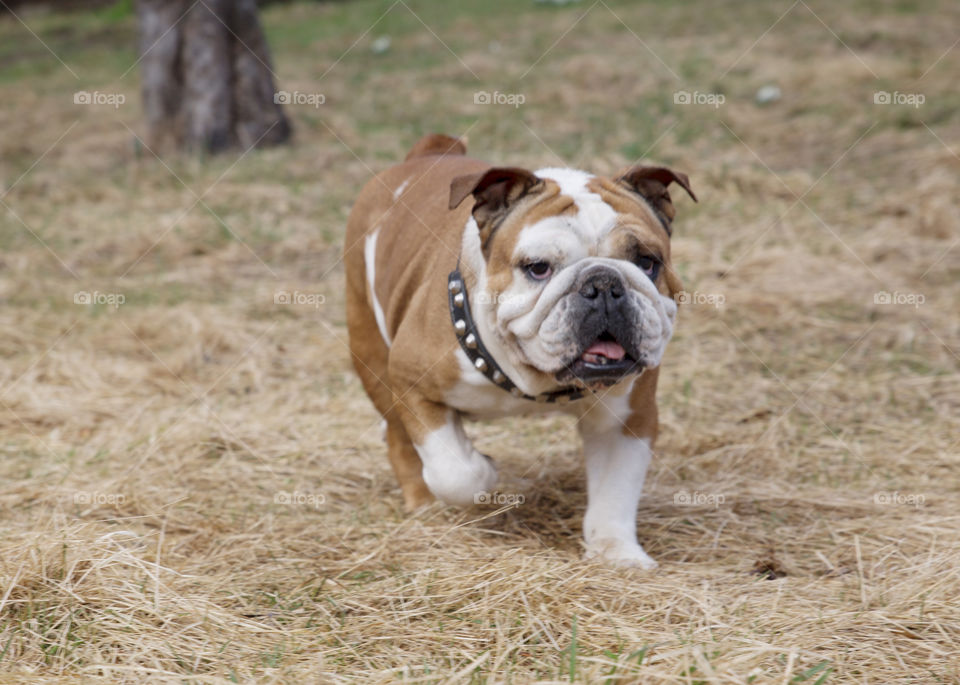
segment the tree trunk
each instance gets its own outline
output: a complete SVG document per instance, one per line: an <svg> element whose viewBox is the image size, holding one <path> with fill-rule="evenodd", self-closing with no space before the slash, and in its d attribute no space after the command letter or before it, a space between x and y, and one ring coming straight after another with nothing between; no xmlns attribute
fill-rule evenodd
<svg viewBox="0 0 960 685"><path fill-rule="evenodd" d="M138 0L138 13L141 37L141 63L144 105L151 147L176 146L215 152L234 147L248 148L285 142L291 134L291 127L275 97L275 89L267 43L258 19L256 0Z"/></svg>

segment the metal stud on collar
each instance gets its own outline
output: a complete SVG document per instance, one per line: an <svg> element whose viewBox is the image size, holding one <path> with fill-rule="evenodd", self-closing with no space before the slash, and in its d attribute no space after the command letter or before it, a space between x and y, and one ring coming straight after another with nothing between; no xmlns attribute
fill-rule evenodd
<svg viewBox="0 0 960 685"><path fill-rule="evenodd" d="M524 394L500 368L483 344L470 313L465 283L458 267L448 275L448 291L451 320L459 343L474 367L490 380L494 384L516 397L543 403L564 403L581 398L586 394L586 388L569 388L535 396Z"/></svg>

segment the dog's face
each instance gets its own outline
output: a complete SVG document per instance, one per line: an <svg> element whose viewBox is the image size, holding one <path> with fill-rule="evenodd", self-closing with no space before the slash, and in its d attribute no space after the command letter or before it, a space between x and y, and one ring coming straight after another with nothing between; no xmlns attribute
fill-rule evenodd
<svg viewBox="0 0 960 685"><path fill-rule="evenodd" d="M660 363L666 344L671 336L677 307L672 296L682 287L671 266L669 229L674 213L667 186L675 180L692 195L686 176L658 167L635 167L613 181L573 170L547 169L535 173L515 168L499 168L453 180L450 206L455 206L469 194L474 196L473 216L483 258L479 294L471 294L472 305L517 363L550 377L554 384L608 385Z"/></svg>

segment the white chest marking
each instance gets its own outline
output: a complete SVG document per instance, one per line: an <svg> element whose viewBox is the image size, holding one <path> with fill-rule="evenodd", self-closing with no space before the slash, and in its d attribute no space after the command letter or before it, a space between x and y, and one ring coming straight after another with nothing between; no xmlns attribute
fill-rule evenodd
<svg viewBox="0 0 960 685"><path fill-rule="evenodd" d="M462 349L457 348L456 356L461 371L459 381L445 393L444 401L448 405L472 419L492 419L510 416L537 414L559 411L565 406L552 403L540 403L514 396L494 384L475 368Z"/></svg>

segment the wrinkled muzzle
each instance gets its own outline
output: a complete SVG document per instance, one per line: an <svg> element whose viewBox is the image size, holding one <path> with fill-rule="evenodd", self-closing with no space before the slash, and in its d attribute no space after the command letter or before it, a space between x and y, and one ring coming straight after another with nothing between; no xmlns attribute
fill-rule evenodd
<svg viewBox="0 0 960 685"><path fill-rule="evenodd" d="M546 288L531 315L546 307L535 335L520 339L521 348L532 364L543 371L553 373L557 381L564 384L611 385L625 377L659 365L667 343L671 337L677 309L672 299L659 293L654 283L634 265L618 260L594 259L566 277L563 284L551 282L551 286L562 286L562 292L552 293Z"/></svg>

